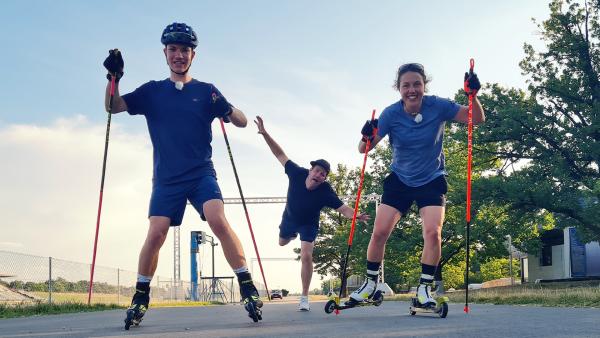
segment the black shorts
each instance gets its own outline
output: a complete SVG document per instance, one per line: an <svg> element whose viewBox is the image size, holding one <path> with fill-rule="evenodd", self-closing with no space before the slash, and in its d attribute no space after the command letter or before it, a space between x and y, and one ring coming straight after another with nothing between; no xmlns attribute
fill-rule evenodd
<svg viewBox="0 0 600 338"><path fill-rule="evenodd" d="M428 206L445 206L445 195L447 192L447 182L444 175L441 175L425 185L417 187L411 187L406 185L399 180L396 174L392 172L384 181L382 203L395 208L403 215L405 215L415 200L419 209Z"/></svg>
<svg viewBox="0 0 600 338"><path fill-rule="evenodd" d="M303 225L299 225L293 224L288 221L282 221L279 227L280 228L279 237L285 239L295 239L300 233L300 240L308 242L314 242L317 236L319 229L318 224L317 226Z"/></svg>

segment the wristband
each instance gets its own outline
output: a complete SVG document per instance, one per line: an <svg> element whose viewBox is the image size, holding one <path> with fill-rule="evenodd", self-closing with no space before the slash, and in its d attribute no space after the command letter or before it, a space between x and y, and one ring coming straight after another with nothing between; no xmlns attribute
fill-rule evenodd
<svg viewBox="0 0 600 338"><path fill-rule="evenodd" d="M117 73L115 76L115 82L118 83L120 79L123 75L123 73ZM114 76L109 73L108 74L107 72L106 77L108 81L112 81L112 76Z"/></svg>

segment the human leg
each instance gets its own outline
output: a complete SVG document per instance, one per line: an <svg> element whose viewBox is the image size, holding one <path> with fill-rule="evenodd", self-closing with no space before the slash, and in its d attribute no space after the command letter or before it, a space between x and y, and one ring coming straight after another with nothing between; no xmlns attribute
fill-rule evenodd
<svg viewBox="0 0 600 338"><path fill-rule="evenodd" d="M302 295L300 300L299 309L307 311L310 309L308 299L308 294L313 273L313 258L314 242L301 241L301 269L302 291Z"/></svg>
<svg viewBox="0 0 600 338"><path fill-rule="evenodd" d="M397 209L385 204L381 204L378 209L373 232L369 244L367 254L367 275L363 285L353 292L350 296L351 299L357 302L363 301L369 298L374 294L378 280L379 269L384 256L385 246L395 224L397 223L401 216Z"/></svg>
<svg viewBox="0 0 600 338"><path fill-rule="evenodd" d="M441 255L441 232L444 215L444 206L428 206L420 209L420 213L423 224L423 232L424 244L421 262L422 270L420 281L417 291L417 295L419 302L425 306L435 305L435 301L431 294L431 290L435 272L437 266Z"/></svg>

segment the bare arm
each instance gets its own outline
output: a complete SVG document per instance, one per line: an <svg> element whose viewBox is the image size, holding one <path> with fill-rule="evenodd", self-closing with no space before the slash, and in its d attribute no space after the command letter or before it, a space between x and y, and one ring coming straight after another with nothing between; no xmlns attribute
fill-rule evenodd
<svg viewBox="0 0 600 338"><path fill-rule="evenodd" d="M354 214L354 209L351 208L347 205L345 204L335 210L337 211L345 217L351 220ZM359 213L357 215L357 219L358 219L365 222L369 220L370 218L371 217L367 214Z"/></svg>
<svg viewBox="0 0 600 338"><path fill-rule="evenodd" d="M105 110L110 113L114 114L122 112L127 110L128 108L125 101L120 95L118 89L118 82L115 83L115 89L114 94L112 100L112 108L109 112L109 108L111 97L110 95L111 81L108 81L105 93Z"/></svg>
<svg viewBox="0 0 600 338"><path fill-rule="evenodd" d="M247 126L247 119L244 113L240 110L234 107L232 107L231 106L232 112L228 117L232 124L236 126L237 127L243 128Z"/></svg>
<svg viewBox="0 0 600 338"><path fill-rule="evenodd" d="M370 144L370 150L374 148L380 142L382 138L378 135L375 135L375 136L373 140ZM366 142L365 142L361 139L358 146L359 153L365 153L366 147Z"/></svg>
<svg viewBox="0 0 600 338"><path fill-rule="evenodd" d="M258 128L258 133L262 135L270 149L275 156L282 165L285 166L285 164L289 159L282 149L273 139L268 133L264 127L263 119L259 116L256 116L256 120L254 122Z"/></svg>
<svg viewBox="0 0 600 338"><path fill-rule="evenodd" d="M484 110L480 102L475 95L473 102L473 113L472 117L473 121L473 124L480 124L485 122L485 115ZM468 123L468 106L461 106L459 110L454 119L455 121L466 124Z"/></svg>

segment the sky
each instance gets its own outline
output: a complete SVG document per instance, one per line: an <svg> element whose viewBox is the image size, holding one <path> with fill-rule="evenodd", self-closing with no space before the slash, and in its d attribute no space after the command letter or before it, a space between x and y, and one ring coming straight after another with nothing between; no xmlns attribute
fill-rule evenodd
<svg viewBox="0 0 600 338"><path fill-rule="evenodd" d="M540 46L538 29L531 19L543 20L549 16L547 1L530 0L482 1L305 1L100 1L7 0L0 5L0 43L3 47L0 59L2 69L0 117L0 250L52 257L84 263L91 263L107 117L103 104L106 81L102 62L112 47L121 49L125 62L125 74L120 84L121 93L128 93L147 81L169 77L159 37L164 27L173 22L184 22L193 27L200 40L190 72L194 78L215 84L225 96L251 120L257 115L263 116L266 128L290 158L304 167L317 158L325 158L334 165L361 166L363 157L356 150L363 122L400 98L392 86L399 65L409 62L421 62L432 79L427 93L450 98L462 87L462 77L473 57L480 81L510 87L527 88L518 64L523 58L523 43ZM151 190L152 150L144 118L123 113L112 117L97 259L98 265L134 271L147 228L147 208ZM226 126L245 197L285 196L288 182L282 168L250 121L245 129ZM294 258L298 240L283 248L276 243L283 204L250 204L249 211L261 256L267 258ZM213 122L213 158L224 197L239 197L218 121ZM300 291L300 265L295 261L264 261L268 286ZM211 231L191 206L187 208L181 230L181 279L190 279L189 233L193 230ZM226 205L225 214L242 241L249 263L256 257L241 205ZM173 240L170 234L161 252L157 275L168 278L173 275ZM217 246L215 270L217 275L233 276ZM209 247L201 255L203 275L211 273ZM319 277L315 274L311 288L319 287ZM258 275L256 262L251 268Z"/></svg>

